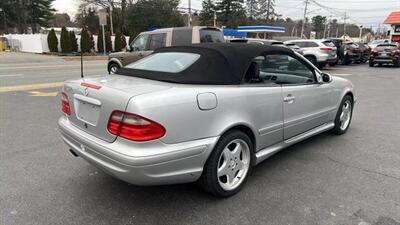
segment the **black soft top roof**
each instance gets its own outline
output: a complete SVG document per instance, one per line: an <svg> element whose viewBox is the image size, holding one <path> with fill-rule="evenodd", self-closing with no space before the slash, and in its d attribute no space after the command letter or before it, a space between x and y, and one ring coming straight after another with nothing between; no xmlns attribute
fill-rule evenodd
<svg viewBox="0 0 400 225"><path fill-rule="evenodd" d="M188 84L204 84L217 85L240 84L244 77L250 65L254 58L261 55L283 53L293 55L293 50L285 47L235 43L212 43L208 44L197 44L185 46L166 47L155 50L153 54L167 52L185 52L199 54L200 58L192 65L183 71L176 73L172 73L152 71L142 70L123 68L118 70L117 74L126 75L169 82Z"/></svg>

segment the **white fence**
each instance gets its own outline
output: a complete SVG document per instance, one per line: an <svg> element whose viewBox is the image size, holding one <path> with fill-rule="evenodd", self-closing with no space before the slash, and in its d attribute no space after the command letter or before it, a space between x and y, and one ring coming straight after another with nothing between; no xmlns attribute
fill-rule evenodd
<svg viewBox="0 0 400 225"><path fill-rule="evenodd" d="M50 52L47 42L47 34L9 34L1 36L7 38L10 46L13 50L17 51L35 53L43 53ZM95 43L95 51L97 51L97 35L92 35ZM78 46L78 51L80 51L80 35L76 35ZM60 41L60 35L57 35L58 41L58 46L59 52L61 52ZM114 44L115 36L111 37L113 48L114 50ZM126 39L126 43L128 43L129 37L125 37Z"/></svg>

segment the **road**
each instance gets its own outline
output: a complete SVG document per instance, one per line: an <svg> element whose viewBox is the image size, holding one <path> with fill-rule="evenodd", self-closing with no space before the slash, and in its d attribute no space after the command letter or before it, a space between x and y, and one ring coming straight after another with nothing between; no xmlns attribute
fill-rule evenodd
<svg viewBox="0 0 400 225"><path fill-rule="evenodd" d="M339 66L325 71L349 79L356 85L358 99L351 127L346 135L338 136L324 133L282 151L256 167L244 189L239 194L227 199L216 199L205 193L194 184L147 187L137 187L115 179L100 171L83 160L72 156L58 134L56 123L59 116L59 87L46 88L48 83L58 83L64 80L79 77L79 62L65 62L56 58L41 58L42 56L9 55L2 54L0 60L0 103L0 225L47 224L214 224L329 225L339 224L348 225L400 225L400 97L400 69L390 68L370 68L366 65ZM88 75L104 72L105 61L91 61L86 63L85 70Z"/></svg>

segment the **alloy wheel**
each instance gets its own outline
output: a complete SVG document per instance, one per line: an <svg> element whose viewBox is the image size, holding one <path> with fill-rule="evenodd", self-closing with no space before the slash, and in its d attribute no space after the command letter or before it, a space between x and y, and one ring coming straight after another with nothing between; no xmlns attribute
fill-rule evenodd
<svg viewBox="0 0 400 225"><path fill-rule="evenodd" d="M340 124L340 129L342 130L346 130L350 123L352 111L352 104L350 100L346 100L343 105L341 114L339 118Z"/></svg>
<svg viewBox="0 0 400 225"><path fill-rule="evenodd" d="M222 152L219 158L218 165L217 175L218 181L222 189L229 191L234 189L238 187L245 179L250 167L250 149L247 143L240 139L235 139L228 143Z"/></svg>

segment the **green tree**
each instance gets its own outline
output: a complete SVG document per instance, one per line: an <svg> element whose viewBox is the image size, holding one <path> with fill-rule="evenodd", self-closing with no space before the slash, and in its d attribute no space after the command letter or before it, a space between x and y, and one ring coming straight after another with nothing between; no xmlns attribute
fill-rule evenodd
<svg viewBox="0 0 400 225"><path fill-rule="evenodd" d="M121 32L116 32L115 36L114 47L116 52L118 52L122 50L121 36Z"/></svg>
<svg viewBox="0 0 400 225"><path fill-rule="evenodd" d="M47 40L48 45L50 52L58 52L58 39L55 33L54 29L50 29L52 30L48 33Z"/></svg>
<svg viewBox="0 0 400 225"><path fill-rule="evenodd" d="M71 46L71 51L74 52L78 52L78 45L76 36L74 32L75 31L70 31L69 35Z"/></svg>
<svg viewBox="0 0 400 225"><path fill-rule="evenodd" d="M51 19L53 14L55 11L52 7L53 0L29 0L31 1L23 0L0 0L0 6L6 14L6 27L10 28L15 27L19 33L23 33L27 32L29 26L31 27L33 33L37 33L39 28L42 26L46 27ZM3 23L0 25L3 26ZM3 17L3 15L0 16Z"/></svg>
<svg viewBox="0 0 400 225"><path fill-rule="evenodd" d="M179 0L138 0L136 3L128 7L127 12L129 16L129 20L127 22L129 30L133 32L141 32L148 28L155 27L153 28L171 27L184 26L184 22L183 18L178 9Z"/></svg>
<svg viewBox="0 0 400 225"><path fill-rule="evenodd" d="M92 48L92 46L89 33L88 32L84 27L81 32L81 38L80 42L81 46L81 51L85 53L90 53L90 52Z"/></svg>
<svg viewBox="0 0 400 225"><path fill-rule="evenodd" d="M97 35L98 35L97 38L97 50L99 53L103 53L104 52L103 43L103 34L102 29L100 29Z"/></svg>
<svg viewBox="0 0 400 225"><path fill-rule="evenodd" d="M122 49L126 48L127 42L126 44L126 39L125 35L122 34L121 37L121 47Z"/></svg>
<svg viewBox="0 0 400 225"><path fill-rule="evenodd" d="M66 27L62 27L60 40L61 48L61 52L64 53L70 53L71 51L71 41L69 36L69 32L67 31Z"/></svg>
<svg viewBox="0 0 400 225"><path fill-rule="evenodd" d="M100 27L99 22L99 18L95 9L91 7L87 7L85 4L81 4L79 7L79 13L75 16L77 24L82 27L86 27L88 31L92 33L96 33Z"/></svg>
<svg viewBox="0 0 400 225"><path fill-rule="evenodd" d="M223 0L218 3L217 2L216 8L218 11L218 17L221 22L222 22L222 25L229 27L234 28L242 24L246 21L246 14L243 5L243 0Z"/></svg>
<svg viewBox="0 0 400 225"><path fill-rule="evenodd" d="M73 21L72 23L70 16L66 13L57 13L55 14L54 14L49 22L49 26L54 27L61 27L66 26L66 27L70 26L74 26L75 25Z"/></svg>
<svg viewBox="0 0 400 225"><path fill-rule="evenodd" d="M325 27L326 19L326 17L319 15L312 17L312 25L314 32L315 30L317 34L317 38L322 36L321 34L323 31Z"/></svg>
<svg viewBox="0 0 400 225"><path fill-rule="evenodd" d="M200 17L201 25L206 26L212 26L214 23L214 21L215 5L212 0L203 0L202 5L202 9L200 13Z"/></svg>
<svg viewBox="0 0 400 225"><path fill-rule="evenodd" d="M106 31L108 32L105 32L106 47L106 51L108 52L112 52L113 51L112 46L112 41L110 32Z"/></svg>

